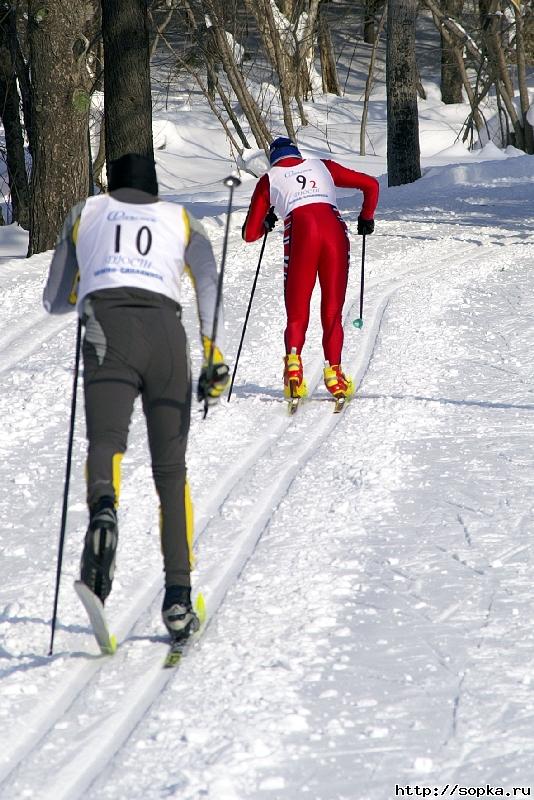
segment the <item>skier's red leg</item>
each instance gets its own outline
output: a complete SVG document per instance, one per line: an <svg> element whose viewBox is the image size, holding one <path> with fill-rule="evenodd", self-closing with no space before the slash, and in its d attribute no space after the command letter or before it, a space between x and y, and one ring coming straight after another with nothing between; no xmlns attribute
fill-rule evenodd
<svg viewBox="0 0 534 800"><path fill-rule="evenodd" d="M322 204L315 209L321 209L320 223L324 233L322 240L318 269L321 292L321 318L323 329L323 347L325 360L334 365L340 364L344 337L342 321L342 312L345 298L348 276L350 248L346 225L341 218L337 209Z"/></svg>
<svg viewBox="0 0 534 800"><path fill-rule="evenodd" d="M310 302L317 275L317 267L321 244L321 230L315 219L314 206L299 207L286 218L284 233L284 291L287 319L285 338L286 353L290 352L292 348L296 348L296 352L300 354L304 344L309 318Z"/></svg>

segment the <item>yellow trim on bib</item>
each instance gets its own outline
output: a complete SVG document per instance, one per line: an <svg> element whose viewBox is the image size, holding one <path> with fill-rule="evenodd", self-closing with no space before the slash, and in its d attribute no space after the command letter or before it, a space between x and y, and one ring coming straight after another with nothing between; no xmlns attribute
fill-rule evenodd
<svg viewBox="0 0 534 800"><path fill-rule="evenodd" d="M185 208L182 208L182 217L184 225L185 231L185 248L189 244L191 237L191 227L189 217Z"/></svg>
<svg viewBox="0 0 534 800"><path fill-rule="evenodd" d="M73 226L71 236L73 242L76 246L79 231L79 227L81 219L80 215L76 220Z"/></svg>

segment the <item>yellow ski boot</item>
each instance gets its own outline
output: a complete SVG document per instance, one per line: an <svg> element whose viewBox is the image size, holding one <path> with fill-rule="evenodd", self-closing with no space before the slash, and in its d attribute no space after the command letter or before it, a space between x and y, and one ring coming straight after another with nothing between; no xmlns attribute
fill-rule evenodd
<svg viewBox="0 0 534 800"><path fill-rule="evenodd" d="M306 383L303 377L303 368L301 356L296 353L296 348L292 348L291 352L284 357L284 398L289 401L290 407L290 413L295 413L299 400L307 396L308 392Z"/></svg>
<svg viewBox="0 0 534 800"><path fill-rule="evenodd" d="M330 365L329 362L325 362L324 373L324 382L327 389L336 401L335 413L341 411L348 401L354 392L354 384L352 379L344 373L340 365Z"/></svg>

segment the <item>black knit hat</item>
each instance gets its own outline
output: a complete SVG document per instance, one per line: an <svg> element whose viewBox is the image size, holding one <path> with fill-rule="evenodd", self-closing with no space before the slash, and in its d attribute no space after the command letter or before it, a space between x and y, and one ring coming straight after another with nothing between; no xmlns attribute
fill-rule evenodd
<svg viewBox="0 0 534 800"><path fill-rule="evenodd" d="M132 153L128 153L115 160L111 161L109 165L108 184L109 192L122 188L134 188L155 196L158 196L158 186L154 160L146 156Z"/></svg>

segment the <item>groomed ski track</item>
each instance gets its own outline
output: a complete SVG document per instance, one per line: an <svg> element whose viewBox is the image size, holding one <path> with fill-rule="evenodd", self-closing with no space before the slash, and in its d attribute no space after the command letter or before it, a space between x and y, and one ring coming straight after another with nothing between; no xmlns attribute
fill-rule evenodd
<svg viewBox="0 0 534 800"><path fill-rule="evenodd" d="M119 650L113 658L98 658L79 606L69 604L65 620L61 612L56 644L56 668L43 677L44 692L21 715L0 757L0 798L63 798L67 800L87 796L107 798L104 775L156 701L179 684L182 670L164 672L161 667L166 648L161 635L160 600L161 575L154 536L146 545L151 549L150 568L139 573L143 579L118 584L116 604L110 606L111 627L119 639ZM341 430L363 401L358 395L340 416L333 415L325 393L320 390L322 362L318 355L307 358L306 371L313 399L289 419L281 400L279 362L267 368L263 385L246 379L252 353L241 363L236 382L236 396L228 408L211 411L205 424L196 426L193 439L207 438L224 450L225 436L222 426L235 431L240 409L253 403L256 411L244 424L242 443L233 443L229 468L224 454L218 453L203 475L192 444L191 472L197 471L198 491L196 537L199 564L195 588L205 595L208 615L204 631L192 645L183 666L198 670L201 688L203 654L209 646L210 628L229 591L235 587L245 566L253 563L256 546L297 478L337 429ZM448 269L453 280L476 261L494 259L496 243L493 233L456 228L444 238L429 226L383 223L382 233L368 240L368 275L363 332L354 335L350 325L358 313L359 260L358 239L353 235L353 267L345 324L347 335L347 366L359 387L364 382L379 343L384 317L392 298ZM68 372L65 365L57 366L55 349L65 352L74 334L72 319L49 320L35 316L14 329L10 337L1 339L0 373L31 371L33 357L44 371L55 363L56 374ZM145 504L136 505L136 492L151 479L142 454L144 443L139 435L132 443L134 467L123 478L130 488L121 522L122 547L129 547L128 521L135 518L138 527L154 528L150 489L143 489ZM62 598L70 591L68 585L76 571L80 536L67 552ZM265 362L269 357L268 342L279 336L266 326L247 347L263 350ZM49 758L55 759L54 778L36 794L30 793ZM390 252L380 253L381 236L399 237L393 265ZM84 518L78 489L73 509L78 529ZM239 318L230 333L229 357L233 355L239 329ZM229 269L238 261L239 242L234 236ZM317 324L309 334L315 353L319 353ZM219 797L234 797L222 778ZM240 299L227 317L237 315L244 304ZM65 419L58 419L58 437L66 430ZM57 489L62 465L57 463L54 481ZM42 274L46 267L46 256L36 262ZM34 295L43 275L32 278ZM509 235L509 245L520 244L519 238ZM276 264L279 258L272 252L269 263ZM269 275L272 286L277 287L276 275ZM61 375L62 383L68 388L68 375ZM83 442L76 456L82 462ZM10 286L1 285L0 292L10 292ZM46 641L46 629L41 635L39 645ZM55 544L55 530L48 538Z"/></svg>

